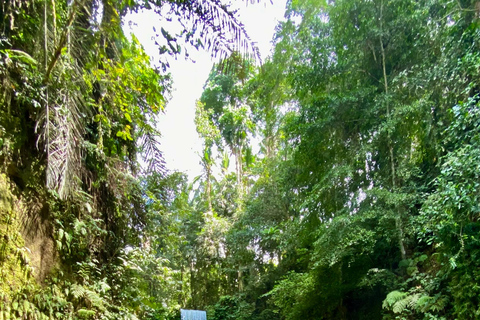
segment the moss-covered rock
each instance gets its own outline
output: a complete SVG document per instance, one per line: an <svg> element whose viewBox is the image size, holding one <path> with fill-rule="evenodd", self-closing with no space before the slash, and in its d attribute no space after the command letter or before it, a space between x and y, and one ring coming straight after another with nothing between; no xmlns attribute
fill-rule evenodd
<svg viewBox="0 0 480 320"><path fill-rule="evenodd" d="M11 185L8 179L4 174L0 174L0 235L0 277L0 308L3 319L14 318L26 312L30 309L30 303L27 299L23 298L28 292L34 290L37 286L34 275L34 268L31 264L31 250L25 246L25 242L21 233L21 213L17 210L19 200L15 197L11 191Z"/></svg>

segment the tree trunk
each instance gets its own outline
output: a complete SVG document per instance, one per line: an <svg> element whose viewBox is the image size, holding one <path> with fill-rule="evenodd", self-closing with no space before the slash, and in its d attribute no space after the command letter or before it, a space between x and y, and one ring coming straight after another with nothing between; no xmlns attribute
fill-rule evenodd
<svg viewBox="0 0 480 320"><path fill-rule="evenodd" d="M276 112L274 110L274 106L273 101L270 103L270 107L268 111L267 109L266 120L265 135L265 139L266 157L269 159L273 158L275 149L275 140L274 131L275 123L274 119L272 122L272 112Z"/></svg>
<svg viewBox="0 0 480 320"><path fill-rule="evenodd" d="M210 165L206 165L206 195L208 206L208 208L209 212L213 212L212 202L211 195L212 191L211 190L211 175L212 175L211 171L211 167Z"/></svg>
<svg viewBox="0 0 480 320"><path fill-rule="evenodd" d="M242 199L243 197L243 178L242 151L242 147L239 146L234 148L234 153L236 165L236 169L237 187L239 198Z"/></svg>
<svg viewBox="0 0 480 320"><path fill-rule="evenodd" d="M380 45L382 60L382 64L384 84L384 90L386 97L386 101L387 121L390 121L391 115L390 108L388 98L388 83L386 71L386 57L383 39L383 0L380 7ZM404 244L404 233L402 223L402 216L401 211L396 208L397 214L395 220L395 225L397 230L398 240L399 249L403 260L406 259L406 252ZM393 144L390 130L391 129L387 128L387 136L389 153L390 159L392 186L392 192L395 192L396 188L396 171L394 157Z"/></svg>
<svg viewBox="0 0 480 320"><path fill-rule="evenodd" d="M244 288L243 276L243 272L244 271L240 270L238 272L238 290L240 293L243 292Z"/></svg>

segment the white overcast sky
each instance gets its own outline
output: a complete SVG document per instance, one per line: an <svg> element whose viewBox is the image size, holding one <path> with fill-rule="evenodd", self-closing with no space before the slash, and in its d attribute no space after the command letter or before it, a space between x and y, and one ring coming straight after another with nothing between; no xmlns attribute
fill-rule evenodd
<svg viewBox="0 0 480 320"><path fill-rule="evenodd" d="M190 54L195 63L180 56L177 60L170 59L170 72L173 79L173 88L172 97L166 108L166 113L160 116L158 127L162 134L161 147L169 170L177 170L187 173L190 179L201 174L201 168L198 154L202 148L202 143L199 138L194 125L195 101L200 98L204 85L212 66L215 61L210 58L210 52L189 50ZM279 21L283 20L286 0L274 0L272 5L268 0L261 3L250 4L249 0L243 1L236 0L236 4L239 9L240 20L244 23L246 30L253 41L257 42L263 60L269 55L271 48L271 42L275 27ZM154 25L159 32L162 23L153 12L143 12L127 17L135 24L130 31L127 26L126 32L133 32L145 48L146 52L153 57L153 62L158 61L158 49L152 40Z"/></svg>

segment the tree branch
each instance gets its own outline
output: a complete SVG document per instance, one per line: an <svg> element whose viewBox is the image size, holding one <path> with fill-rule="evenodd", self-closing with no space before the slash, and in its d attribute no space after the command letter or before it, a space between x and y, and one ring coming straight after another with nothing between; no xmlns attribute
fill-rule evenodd
<svg viewBox="0 0 480 320"><path fill-rule="evenodd" d="M70 14L68 19L67 24L63 32L57 47L55 51L52 59L48 65L44 78L43 83L46 85L50 77L52 71L59 59L61 54L62 49L64 48L67 42L68 37L69 29L72 25L75 19L76 13L76 7L78 6L79 0L75 0L72 5Z"/></svg>

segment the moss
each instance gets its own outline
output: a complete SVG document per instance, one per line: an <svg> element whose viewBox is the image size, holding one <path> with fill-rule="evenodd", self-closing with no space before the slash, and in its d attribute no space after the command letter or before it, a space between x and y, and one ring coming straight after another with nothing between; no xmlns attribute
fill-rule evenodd
<svg viewBox="0 0 480 320"><path fill-rule="evenodd" d="M37 286L33 274L33 268L30 264L30 250L25 246L23 238L21 234L20 214L16 209L16 204L18 200L12 193L9 181L4 174L0 174L0 234L3 234L0 238L0 298L4 306L13 305L14 301L18 300L19 295L21 295ZM22 308L28 304L23 303ZM18 303L14 304L18 307Z"/></svg>

